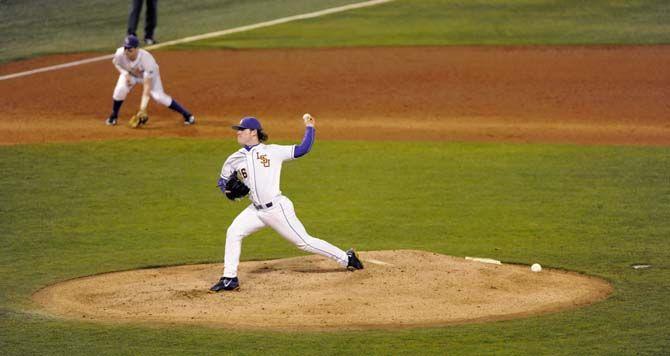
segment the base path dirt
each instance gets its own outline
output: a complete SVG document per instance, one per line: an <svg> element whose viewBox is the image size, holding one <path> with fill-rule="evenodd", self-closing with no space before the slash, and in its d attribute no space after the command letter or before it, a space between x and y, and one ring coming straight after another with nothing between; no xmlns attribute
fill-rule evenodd
<svg viewBox="0 0 670 356"><path fill-rule="evenodd" d="M416 327L510 319L579 307L605 299L612 291L612 287L603 280L579 274L545 268L540 273L532 272L528 266L488 264L434 253L411 250L373 251L359 253L366 269L352 272L338 267L331 261L315 255L278 260L243 262L240 267L241 290L232 292L210 293L207 289L217 281L223 267L219 264L195 265L137 270L99 275L70 280L47 287L34 294L33 299L50 314L66 318L113 323L188 323L238 329L301 330L327 330Z"/></svg>
<svg viewBox="0 0 670 356"><path fill-rule="evenodd" d="M299 140L302 136L301 115L307 111L317 117L318 139L494 141L599 144L670 145L670 46L562 47L486 47L337 48L333 49L162 51L155 52L166 92L192 111L200 121L194 127L184 127L180 116L155 103L150 104L150 123L145 129L133 130L124 125L137 108L141 91L136 87L124 105L119 126L106 127L104 121L111 111L111 96L118 74L109 60L0 82L0 144L10 144L154 137L194 137L234 139L229 127L248 114L261 119L271 139ZM46 57L0 66L0 75L83 58L83 54Z"/></svg>

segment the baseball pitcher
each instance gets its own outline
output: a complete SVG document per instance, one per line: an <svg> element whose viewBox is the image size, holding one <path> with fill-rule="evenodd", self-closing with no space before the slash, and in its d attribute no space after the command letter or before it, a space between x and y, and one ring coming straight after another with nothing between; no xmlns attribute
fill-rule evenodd
<svg viewBox="0 0 670 356"><path fill-rule="evenodd" d="M301 145L277 145L264 143L269 136L263 131L260 121L253 117L244 117L239 124L231 127L237 131L237 142L243 147L228 157L222 167L218 186L229 199L236 200L248 195L251 202L233 221L227 231L225 247L224 268L223 275L217 283L209 289L214 292L225 290L235 290L239 288L237 273L240 258L242 241L245 237L267 226L271 227L282 236L302 250L329 258L350 270L363 269L363 265L353 249L345 251L325 241L309 235L301 222L296 215L291 200L280 192L280 176L283 162L301 157L309 152L315 139L315 119L306 113L303 118L306 128Z"/></svg>
<svg viewBox="0 0 670 356"><path fill-rule="evenodd" d="M128 35L124 41L124 45L116 50L112 62L120 74L113 93L113 101L112 114L106 119L106 124L111 126L116 125L119 111L126 97L136 84L142 83L143 89L139 111L130 119L129 124L132 128L137 128L146 124L149 118L147 109L150 97L182 115L185 125L194 125L195 117L177 102L164 92L162 84L158 65L154 58L148 51L139 48L139 39L133 35Z"/></svg>

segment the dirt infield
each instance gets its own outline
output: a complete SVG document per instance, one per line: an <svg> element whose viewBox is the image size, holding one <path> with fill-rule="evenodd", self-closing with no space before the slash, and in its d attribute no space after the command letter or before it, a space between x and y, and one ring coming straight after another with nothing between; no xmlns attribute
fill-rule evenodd
<svg viewBox="0 0 670 356"><path fill-rule="evenodd" d="M243 262L240 266L241 291L208 294L208 287L218 279L222 268L220 264L183 266L112 273L66 281L43 289L34 295L34 300L52 314L68 318L109 322L187 323L239 329L302 330L329 330L431 326L508 319L572 308L602 300L612 292L611 286L603 280L562 271L545 269L538 273L531 272L527 266L486 264L429 252L407 250L362 252L361 257L366 267L363 271L348 272L320 255L258 262Z"/></svg>
<svg viewBox="0 0 670 356"><path fill-rule="evenodd" d="M200 122L195 127L182 127L179 116L154 103L150 105L151 122L144 130L134 130L120 126L108 128L102 123L111 110L111 95L117 74L110 62L106 61L26 77L0 81L0 144L7 144L169 136L231 138L228 126L247 114L261 117L271 138L300 139L302 113L310 112L318 118L319 139L406 140L459 140L599 144L670 145L670 46L637 47L461 47L371 48L306 50L234 50L156 53L166 91L196 114ZM0 75L81 58L79 54L58 56L13 63L0 67ZM123 123L137 109L140 93L136 88L122 110Z"/></svg>

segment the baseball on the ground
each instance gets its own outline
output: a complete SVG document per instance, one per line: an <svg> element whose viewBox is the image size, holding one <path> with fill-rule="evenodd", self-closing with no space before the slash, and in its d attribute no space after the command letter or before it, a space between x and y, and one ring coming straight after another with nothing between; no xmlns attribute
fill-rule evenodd
<svg viewBox="0 0 670 356"><path fill-rule="evenodd" d="M542 269L541 265L537 263L536 263L532 265L530 269L531 269L532 272L540 272Z"/></svg>

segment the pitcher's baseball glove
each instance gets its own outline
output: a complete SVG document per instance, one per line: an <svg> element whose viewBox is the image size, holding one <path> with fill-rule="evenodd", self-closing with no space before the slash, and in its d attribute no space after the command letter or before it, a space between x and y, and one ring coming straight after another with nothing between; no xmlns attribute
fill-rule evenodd
<svg viewBox="0 0 670 356"><path fill-rule="evenodd" d="M238 176L235 170L230 176L225 186L225 194L228 199L233 200L238 200L245 196L249 193L250 189L242 182Z"/></svg>
<svg viewBox="0 0 670 356"><path fill-rule="evenodd" d="M129 126L132 128L138 128L147 123L149 119L149 117L146 111L142 110L140 110L134 115L130 118L129 122Z"/></svg>

